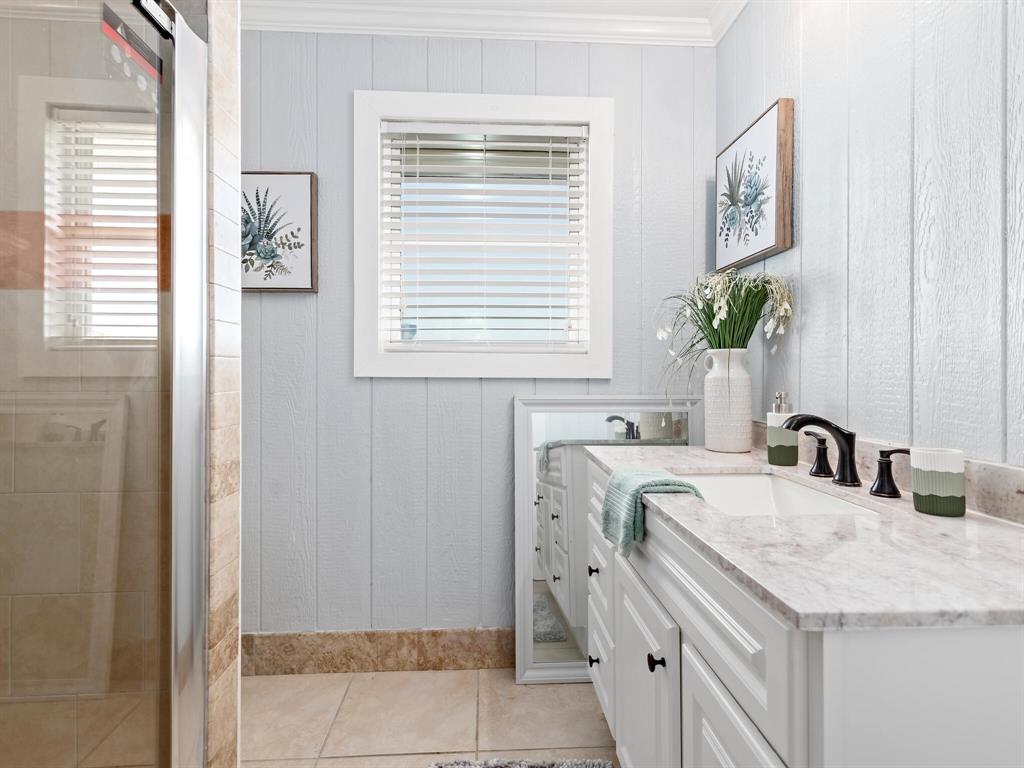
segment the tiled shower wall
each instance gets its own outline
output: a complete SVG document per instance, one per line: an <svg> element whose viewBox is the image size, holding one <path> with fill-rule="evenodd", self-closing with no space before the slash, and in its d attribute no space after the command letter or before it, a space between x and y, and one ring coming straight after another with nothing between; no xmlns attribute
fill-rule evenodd
<svg viewBox="0 0 1024 768"><path fill-rule="evenodd" d="M240 130L237 117L239 108L239 41L238 0L210 0L208 7L209 33L209 110L208 163L210 317L209 336L209 442L208 446L209 528L208 715L207 764L222 768L237 764L239 660L239 536L240 432L240 275L238 242L240 223Z"/></svg>

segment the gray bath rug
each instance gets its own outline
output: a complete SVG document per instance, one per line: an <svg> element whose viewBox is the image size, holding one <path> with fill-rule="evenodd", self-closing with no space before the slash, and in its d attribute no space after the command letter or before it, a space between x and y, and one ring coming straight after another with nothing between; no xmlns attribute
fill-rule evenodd
<svg viewBox="0 0 1024 768"><path fill-rule="evenodd" d="M460 760L433 764L428 768L613 768L610 761L599 759L574 759L558 760L550 762L537 762L514 759L495 759L486 761Z"/></svg>
<svg viewBox="0 0 1024 768"><path fill-rule="evenodd" d="M551 609L548 595L543 593L535 593L533 601L534 642L564 642L567 638L564 626Z"/></svg>

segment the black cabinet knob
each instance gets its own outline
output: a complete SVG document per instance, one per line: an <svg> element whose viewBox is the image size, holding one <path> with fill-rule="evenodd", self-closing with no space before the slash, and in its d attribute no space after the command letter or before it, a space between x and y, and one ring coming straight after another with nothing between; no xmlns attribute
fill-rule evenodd
<svg viewBox="0 0 1024 768"><path fill-rule="evenodd" d="M559 518L559 515L555 513L552 513L551 515L551 519L554 520Z"/></svg>
<svg viewBox="0 0 1024 768"><path fill-rule="evenodd" d="M588 655L588 666L593 667L595 663L596 664L600 663L600 659L598 658L592 657Z"/></svg>
<svg viewBox="0 0 1024 768"><path fill-rule="evenodd" d="M659 666L666 667L667 669L666 659L663 657L659 659L655 659L651 653L647 653L647 665L650 672L654 672L656 667Z"/></svg>
<svg viewBox="0 0 1024 768"><path fill-rule="evenodd" d="M561 577L557 575L552 575L552 579L556 582L561 580Z"/></svg>
<svg viewBox="0 0 1024 768"><path fill-rule="evenodd" d="M535 546L534 551L539 553L541 551L541 547L539 546Z"/></svg>
<svg viewBox="0 0 1024 768"><path fill-rule="evenodd" d="M588 572L588 576L592 576L595 574L599 573L599 568L594 568L588 564L587 568Z"/></svg>

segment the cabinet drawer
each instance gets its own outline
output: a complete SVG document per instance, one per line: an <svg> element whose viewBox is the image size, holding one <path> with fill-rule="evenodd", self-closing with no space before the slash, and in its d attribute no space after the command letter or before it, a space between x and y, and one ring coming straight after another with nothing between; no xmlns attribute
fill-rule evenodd
<svg viewBox="0 0 1024 768"><path fill-rule="evenodd" d="M599 702L612 735L615 735L614 718L615 699L614 694L614 648L608 628L595 608L593 597L588 598L588 657L589 673Z"/></svg>
<svg viewBox="0 0 1024 768"><path fill-rule="evenodd" d="M771 613L670 529L656 514L646 516L646 537L631 553L630 562L677 621L689 643L696 649L774 749L791 768L807 765L806 713L807 709L806 662L806 640L804 634Z"/></svg>
<svg viewBox="0 0 1024 768"><path fill-rule="evenodd" d="M605 624L609 628L614 626L614 544L606 539L601 532L600 525L591 515L587 517L588 545L588 561L585 565L590 598Z"/></svg>
<svg viewBox="0 0 1024 768"><path fill-rule="evenodd" d="M569 557L566 551L557 544L550 546L549 554L550 558L548 579L550 588L564 615L568 618L571 612L568 600L569 594Z"/></svg>
<svg viewBox="0 0 1024 768"><path fill-rule="evenodd" d="M751 721L721 683L693 646L684 642L682 648L682 730L683 768L731 768L738 765L747 768L786 768Z"/></svg>
<svg viewBox="0 0 1024 768"><path fill-rule="evenodd" d="M567 532L567 520L569 516L566 504L566 489L559 487L549 486L550 500L549 520L551 525L555 542L568 551L569 547Z"/></svg>

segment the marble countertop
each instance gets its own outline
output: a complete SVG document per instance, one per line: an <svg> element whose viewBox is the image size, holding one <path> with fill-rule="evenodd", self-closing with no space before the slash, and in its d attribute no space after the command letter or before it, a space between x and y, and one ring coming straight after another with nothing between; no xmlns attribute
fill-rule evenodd
<svg viewBox="0 0 1024 768"><path fill-rule="evenodd" d="M642 438L638 440L614 439L566 439L552 441L535 447L533 451L539 451L546 446L549 450L571 445L619 446L642 446L646 445L657 446L674 446L681 447L686 445L685 441L680 438Z"/></svg>
<svg viewBox="0 0 1024 768"><path fill-rule="evenodd" d="M656 514L686 541L762 603L799 629L812 630L894 627L1024 625L1024 526L970 511L963 518L943 518L916 513L909 498L890 500L869 496L868 484L851 490L808 475L806 466L775 467L768 464L764 450L746 454L716 454L699 447L593 446L585 452L607 471L628 466L658 466L678 475L772 473L859 505L860 509L846 514L775 514L728 515L689 494L650 494L643 497L648 514Z"/></svg>

